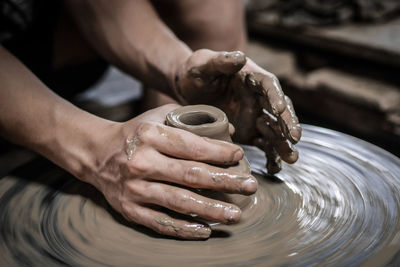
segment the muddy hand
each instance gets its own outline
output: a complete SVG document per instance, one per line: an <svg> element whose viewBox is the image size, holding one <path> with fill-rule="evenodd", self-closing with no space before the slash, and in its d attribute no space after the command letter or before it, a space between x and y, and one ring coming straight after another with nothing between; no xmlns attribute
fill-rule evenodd
<svg viewBox="0 0 400 267"><path fill-rule="evenodd" d="M249 195L257 191L257 180L250 175L235 172L206 164L210 163L230 165L236 163L243 158L243 151L239 146L221 141L209 140L185 131L164 125L166 114L177 108L177 105L167 105L149 111L134 119L125 123L110 140L109 146L115 145L114 151L108 153L98 178L93 184L104 194L109 203L127 219L150 228L160 233L185 239L202 239L210 237L211 229L207 224L196 222L193 217L199 217L212 221L227 224L234 223L239 220L241 212L237 206L227 203L207 198L193 192L187 188L198 188ZM186 219L178 218L167 214L162 208L187 215Z"/></svg>
<svg viewBox="0 0 400 267"><path fill-rule="evenodd" d="M267 168L269 173L278 173L281 168L281 159L289 163L294 163L299 156L294 146L299 140L301 136L301 127L294 111L292 103L288 97L284 95L277 78L272 74L261 68L239 51L229 52L218 52L202 49L195 52L179 69L176 75L175 91L179 99L184 103L195 104L200 103L214 105L224 110L236 129L235 135L233 137L236 142L247 144L254 144L264 150L268 159Z"/></svg>
<svg viewBox="0 0 400 267"><path fill-rule="evenodd" d="M269 174L275 174L281 170L281 159L286 162L291 164L297 161L298 157L298 152L294 146L299 140L301 136L301 128L290 98L284 95L278 81L274 76L270 77L262 73L249 72L246 76L246 82L249 88L253 89L256 94L259 94L259 103L262 113L256 120L256 128L262 135L256 138L252 143L265 151L267 159L267 169Z"/></svg>

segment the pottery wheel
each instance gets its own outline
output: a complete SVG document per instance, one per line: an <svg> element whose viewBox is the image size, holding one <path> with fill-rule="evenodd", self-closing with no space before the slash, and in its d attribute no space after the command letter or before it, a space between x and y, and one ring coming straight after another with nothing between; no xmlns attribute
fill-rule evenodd
<svg viewBox="0 0 400 267"><path fill-rule="evenodd" d="M162 237L142 227L130 224L110 209L102 196L94 188L75 179L62 170L44 160L39 160L24 166L0 180L0 266L22 265L27 266L63 265L100 266L164 265L173 266L230 264L235 265L288 265L292 266L329 265L352 266L366 263L372 266L391 264L399 266L400 259L400 159L377 147L355 138L330 130L304 125L303 139L298 146L300 157L296 165L284 165L282 171L275 178L256 174L259 181L259 191L246 202L240 224L225 226L213 225L214 233L210 239L203 241L185 241ZM252 147L246 147L246 154L251 164L253 173L265 173L265 159L262 152Z"/></svg>

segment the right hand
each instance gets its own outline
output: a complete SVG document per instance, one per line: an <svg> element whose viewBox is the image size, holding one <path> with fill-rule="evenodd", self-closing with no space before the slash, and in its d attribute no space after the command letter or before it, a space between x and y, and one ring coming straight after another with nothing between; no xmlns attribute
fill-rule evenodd
<svg viewBox="0 0 400 267"><path fill-rule="evenodd" d="M175 93L182 103L195 104L203 103L215 106L223 110L237 130L233 137L234 141L245 144L254 145L260 148L266 153L268 173L275 174L281 170L281 159L291 165L298 160L298 152L294 146L300 139L302 130L290 99L283 92L276 76L257 65L240 51L226 52L218 52L206 49L201 49L194 52L176 71L174 87Z"/></svg>
<svg viewBox="0 0 400 267"><path fill-rule="evenodd" d="M185 219L176 219L159 208L165 208L184 215L198 216L207 220L228 224L238 222L241 213L240 209L235 205L207 198L193 192L184 187L207 189L230 193L236 193L248 195L254 193L257 189L257 181L253 176L209 165L206 163L221 164L234 164L244 157L243 151L239 146L225 142L203 138L186 131L164 125L166 114L178 107L178 105L166 105L147 112L127 122L118 125L107 135L102 158L98 158L99 168L91 178L87 180L98 188L104 195L113 208L121 213L126 219L150 228L161 234L187 239L201 239L208 238L211 233L210 227L206 224ZM132 152L129 159L126 149L130 146Z"/></svg>

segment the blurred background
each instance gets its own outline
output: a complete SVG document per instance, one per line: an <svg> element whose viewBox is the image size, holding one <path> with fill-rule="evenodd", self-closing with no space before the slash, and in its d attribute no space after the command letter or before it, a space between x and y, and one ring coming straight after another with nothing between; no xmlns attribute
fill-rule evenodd
<svg viewBox="0 0 400 267"><path fill-rule="evenodd" d="M323 126L353 135L381 146L399 156L400 152L400 0L288 0L248 0L247 5L248 28L250 40L249 55L260 65L278 76L285 91L292 99L301 122Z"/></svg>

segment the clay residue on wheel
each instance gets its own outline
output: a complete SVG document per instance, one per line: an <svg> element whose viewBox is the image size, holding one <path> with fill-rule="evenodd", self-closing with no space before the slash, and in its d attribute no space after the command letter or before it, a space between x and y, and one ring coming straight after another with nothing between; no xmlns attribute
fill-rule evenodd
<svg viewBox="0 0 400 267"><path fill-rule="evenodd" d="M209 239L201 241L182 241L161 236L147 229L128 222L112 210L99 192L91 186L79 181L50 163L36 162L0 179L0 221L1 225L0 254L0 266L130 266L135 265L158 266L185 265L229 265L296 266L324 265L329 266L381 266L391 262L394 267L399 265L398 255L400 247L400 160L387 152L354 138L338 133L306 125L302 140L298 146L303 156L296 165L287 165L275 180L257 175L260 189L252 196L243 198L238 205L242 210L241 221L233 225L210 225L214 232ZM265 158L260 150L247 147L245 151L255 173L265 173ZM169 221L159 220L163 225Z"/></svg>

